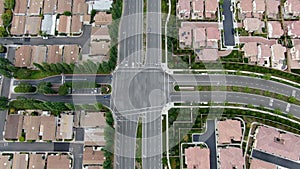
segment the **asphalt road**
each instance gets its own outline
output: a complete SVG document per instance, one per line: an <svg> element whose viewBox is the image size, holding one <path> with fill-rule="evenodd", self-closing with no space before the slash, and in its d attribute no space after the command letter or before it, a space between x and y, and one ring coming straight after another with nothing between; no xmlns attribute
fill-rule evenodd
<svg viewBox="0 0 300 169"><path fill-rule="evenodd" d="M280 157L275 155L260 151L256 149L253 149L252 153L252 157L255 158L268 162L278 165L283 167L292 169L296 169L300 168L300 163L283 158Z"/></svg>
<svg viewBox="0 0 300 169"><path fill-rule="evenodd" d="M33 143L25 142L0 142L0 151L15 152L69 152L69 143L53 143L37 142Z"/></svg>
<svg viewBox="0 0 300 169"><path fill-rule="evenodd" d="M118 56L119 67L140 67L142 66L144 62L143 41L143 0L124 0L123 3L123 14L120 25L119 38L119 58Z"/></svg>
<svg viewBox="0 0 300 169"><path fill-rule="evenodd" d="M77 37L49 37L49 39L44 39L41 37L34 38L30 38L30 41L25 40L23 37L14 37L0 38L0 44L7 45L68 45L77 44L81 46L82 48L82 54L88 54L89 52L89 45L91 33L91 25L84 25L82 28L83 32L81 36Z"/></svg>
<svg viewBox="0 0 300 169"><path fill-rule="evenodd" d="M0 151L3 152L38 152L42 153L47 152L62 152L67 153L69 152L74 155L74 159L73 166L74 169L82 169L82 160L83 148L83 144L73 143L53 143L37 142L33 143L25 142L0 142Z"/></svg>
<svg viewBox="0 0 300 169"><path fill-rule="evenodd" d="M300 100L300 89L295 87L290 86L285 84L269 80L266 80L258 78L246 76L226 75L204 75L178 74L176 75L172 75L172 79L171 79L170 83L174 83L179 85L210 86L222 85L227 86L236 86L253 88L280 94L287 96L293 96L298 99Z"/></svg>
<svg viewBox="0 0 300 169"><path fill-rule="evenodd" d="M216 139L216 135L215 131L216 125L215 120L207 120L206 125L206 132L197 136L198 139L197 142L203 142L207 144L210 151L210 168L213 169L217 169L217 154Z"/></svg>
<svg viewBox="0 0 300 169"><path fill-rule="evenodd" d="M162 164L161 160L162 158L162 128L161 109L160 111L148 112L145 113L142 119L143 119L142 128L142 164L143 168L152 169L158 169L162 168Z"/></svg>
<svg viewBox="0 0 300 169"><path fill-rule="evenodd" d="M146 32L147 41L146 46L147 44L146 53L146 67L161 67L162 58L161 37L162 33L161 32L162 27L161 26L161 1L159 0L148 0L147 3L147 34Z"/></svg>
<svg viewBox="0 0 300 169"><path fill-rule="evenodd" d="M85 132L84 134L84 128L76 128L75 131L75 141L84 141L84 136Z"/></svg>
<svg viewBox="0 0 300 169"><path fill-rule="evenodd" d="M135 160L136 154L136 135L138 123L138 118L135 117L138 117L134 115L132 119L118 120L116 123L115 146L114 151L115 157L114 164L115 168L126 169L130 169L135 168L135 164L136 158Z"/></svg>
<svg viewBox="0 0 300 169"><path fill-rule="evenodd" d="M10 87L11 79L6 77L3 77L2 88L1 87L2 92L1 90L1 96L8 98L10 90Z"/></svg>
<svg viewBox="0 0 300 169"><path fill-rule="evenodd" d="M148 142L143 142L143 148L145 156L150 158L143 158L143 165L148 166L142 168L160 168L161 154L159 153L160 149L155 150L155 152L150 152L157 147L157 144L161 144L161 140L153 140L151 136L157 134L159 139L161 136L161 123L160 114L162 110L162 106L165 105L166 94L164 92L165 84L167 84L165 76L167 75L159 69L146 69L134 71L135 70L125 71L127 70L118 69L113 76L113 90L111 103L112 103L111 107L114 113L117 117L116 143L120 145L115 147L115 152L120 152L115 154L115 168L122 168L126 167L130 168L134 168L135 164L135 141L137 124L136 122L138 118L144 115L145 124L142 126L146 133L143 132L143 138ZM148 117L148 113L156 118L152 123ZM155 161L160 163L151 163ZM150 128L154 126L156 128ZM129 145L125 143L129 143ZM151 149L151 151L147 150Z"/></svg>
<svg viewBox="0 0 300 169"><path fill-rule="evenodd" d="M224 0L222 7L223 9L222 15L223 14L225 18L223 18L223 22L224 36L225 41L224 44L226 46L235 46L235 42L233 29L233 15L231 10L230 9L231 5L231 0Z"/></svg>
<svg viewBox="0 0 300 169"><path fill-rule="evenodd" d="M3 136L5 125L6 118L7 114L7 111L0 111L0 141L3 140Z"/></svg>
<svg viewBox="0 0 300 169"><path fill-rule="evenodd" d="M234 92L212 91L206 91L198 92L194 91L192 92L186 91L188 92L175 92L171 93L170 97L173 102L189 103L193 102L194 103L207 102L212 101L216 103L223 103L226 101L230 103L236 103L243 104L247 105L250 104L258 106L264 106L265 108L274 109L279 109L283 112L286 113L290 113L299 118L300 116L300 106L299 106L292 104L279 100L263 96L252 94L242 93L238 92Z"/></svg>

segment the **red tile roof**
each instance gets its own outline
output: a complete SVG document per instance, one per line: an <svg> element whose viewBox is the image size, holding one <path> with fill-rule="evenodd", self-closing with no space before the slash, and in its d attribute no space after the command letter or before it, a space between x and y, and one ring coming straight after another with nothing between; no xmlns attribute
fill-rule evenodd
<svg viewBox="0 0 300 169"><path fill-rule="evenodd" d="M185 150L185 164L187 165L187 169L209 169L210 167L210 154L209 149L205 148L195 147L190 147L186 149Z"/></svg>

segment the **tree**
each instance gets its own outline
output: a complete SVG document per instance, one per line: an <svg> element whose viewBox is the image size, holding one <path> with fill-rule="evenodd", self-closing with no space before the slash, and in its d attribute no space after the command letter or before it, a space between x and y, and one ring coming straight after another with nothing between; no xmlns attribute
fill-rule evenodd
<svg viewBox="0 0 300 169"><path fill-rule="evenodd" d="M59 92L58 90L59 95L65 96L66 95L69 93L69 87L68 87L65 85L61 85L59 88Z"/></svg>
<svg viewBox="0 0 300 169"><path fill-rule="evenodd" d="M42 71L45 71L44 67L41 65L37 63L33 63L33 65L37 68Z"/></svg>
<svg viewBox="0 0 300 169"><path fill-rule="evenodd" d="M15 87L14 91L17 93L31 93L36 91L36 88L30 84L29 83L21 82L22 83L18 84L19 85Z"/></svg>
<svg viewBox="0 0 300 169"><path fill-rule="evenodd" d="M71 16L72 14L72 12L68 11L66 11L62 14L66 16Z"/></svg>
<svg viewBox="0 0 300 169"><path fill-rule="evenodd" d="M2 14L2 18L4 27L8 27L11 22L12 18L12 11L10 10L6 10L5 13Z"/></svg>
<svg viewBox="0 0 300 169"><path fill-rule="evenodd" d="M10 10L14 9L15 4L15 0L5 0L4 3L4 8L7 9L12 9Z"/></svg>
<svg viewBox="0 0 300 169"><path fill-rule="evenodd" d="M106 122L108 125L113 126L114 122L114 120L111 112L106 112L105 114Z"/></svg>
<svg viewBox="0 0 300 169"><path fill-rule="evenodd" d="M38 92L44 94L53 94L56 92L51 88L52 86L53 85L49 82L42 82L38 84L37 89Z"/></svg>
<svg viewBox="0 0 300 169"><path fill-rule="evenodd" d="M8 108L8 104L9 102L7 98L5 97L0 97L0 110L3 110Z"/></svg>
<svg viewBox="0 0 300 169"><path fill-rule="evenodd" d="M8 34L5 28L6 27L0 26L0 37L4 37L8 36ZM2 46L2 45L1 44L1 46Z"/></svg>

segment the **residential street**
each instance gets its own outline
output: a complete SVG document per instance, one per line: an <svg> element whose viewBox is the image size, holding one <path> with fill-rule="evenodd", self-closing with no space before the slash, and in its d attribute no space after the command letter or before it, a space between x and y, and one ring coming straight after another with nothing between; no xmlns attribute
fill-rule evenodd
<svg viewBox="0 0 300 169"><path fill-rule="evenodd" d="M224 45L227 46L235 46L235 40L233 22L233 15L231 9L232 3L231 5L231 0L224 0L222 6L223 10L222 14L224 15L223 19L224 37Z"/></svg>
<svg viewBox="0 0 300 169"><path fill-rule="evenodd" d="M283 158L275 155L271 154L255 149L253 149L252 153L252 157L255 158L268 162L284 167L292 169L295 169L300 168L300 163Z"/></svg>

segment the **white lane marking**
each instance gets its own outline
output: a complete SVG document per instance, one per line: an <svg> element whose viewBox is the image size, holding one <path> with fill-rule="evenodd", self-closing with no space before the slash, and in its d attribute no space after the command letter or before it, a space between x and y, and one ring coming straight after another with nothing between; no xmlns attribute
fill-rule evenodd
<svg viewBox="0 0 300 169"><path fill-rule="evenodd" d="M290 106L290 103L288 103L286 108L286 112L289 112L290 108L291 104Z"/></svg>
<svg viewBox="0 0 300 169"><path fill-rule="evenodd" d="M270 100L269 105L272 106L273 106L273 101L275 100L271 99Z"/></svg>

